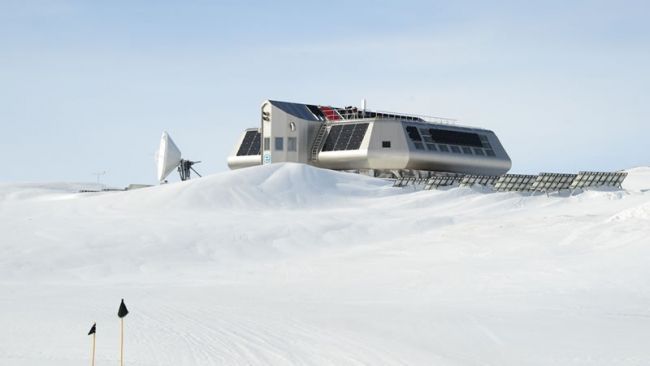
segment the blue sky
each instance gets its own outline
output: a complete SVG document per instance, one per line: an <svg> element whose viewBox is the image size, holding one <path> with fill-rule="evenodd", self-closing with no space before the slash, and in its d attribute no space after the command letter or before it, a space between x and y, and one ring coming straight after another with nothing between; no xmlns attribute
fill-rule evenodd
<svg viewBox="0 0 650 366"><path fill-rule="evenodd" d="M495 130L513 160L513 172L612 170L650 164L648 107L650 95L650 4L640 1L546 1L542 2L400 1L259 2L253 1L118 1L0 0L0 154L6 158L0 181L93 181L93 172L108 171L102 179L108 184L155 183L154 155L161 132L167 129L187 157L204 161L197 168L206 175L227 169L225 159L243 128L257 126L259 106L264 99L271 99L337 105L352 105L367 97L369 108L458 118L463 123Z"/></svg>

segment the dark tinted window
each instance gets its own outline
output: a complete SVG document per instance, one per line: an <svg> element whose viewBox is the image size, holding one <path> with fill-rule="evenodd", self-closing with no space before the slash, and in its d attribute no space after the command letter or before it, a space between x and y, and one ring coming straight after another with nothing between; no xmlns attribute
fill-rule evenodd
<svg viewBox="0 0 650 366"><path fill-rule="evenodd" d="M422 128L420 128L419 131L422 138L425 143L432 143L433 141L428 131L428 129Z"/></svg>
<svg viewBox="0 0 650 366"><path fill-rule="evenodd" d="M470 146L475 147L482 147L483 145L480 138L478 134L465 132L464 132L432 128L428 130L434 142L455 145Z"/></svg>
<svg viewBox="0 0 650 366"><path fill-rule="evenodd" d="M382 141L382 148L391 148L391 141Z"/></svg>
<svg viewBox="0 0 650 366"><path fill-rule="evenodd" d="M421 141L422 139L420 134L417 128L413 126L407 126L406 129L407 133L411 140L416 141Z"/></svg>

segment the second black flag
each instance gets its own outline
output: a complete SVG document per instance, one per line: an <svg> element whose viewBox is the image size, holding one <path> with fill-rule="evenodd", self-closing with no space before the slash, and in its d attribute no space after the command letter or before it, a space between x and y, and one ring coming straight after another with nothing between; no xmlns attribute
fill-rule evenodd
<svg viewBox="0 0 650 366"><path fill-rule="evenodd" d="M126 307L123 299L122 299L118 312L118 317L123 318L129 313L128 309Z"/></svg>

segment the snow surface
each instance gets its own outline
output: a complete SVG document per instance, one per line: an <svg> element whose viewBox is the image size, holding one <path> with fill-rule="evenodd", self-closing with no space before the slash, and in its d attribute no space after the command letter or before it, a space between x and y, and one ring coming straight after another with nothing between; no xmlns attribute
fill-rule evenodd
<svg viewBox="0 0 650 366"><path fill-rule="evenodd" d="M467 188L418 192L390 187L385 181L294 164L281 164L244 169L180 183L124 192L76 193L87 184L0 184L0 365L89 365L91 339L85 333L97 321L97 365L116 365L119 358L119 323L116 314L121 297L132 312L125 319L127 365L650 365L650 168L632 168L622 191L594 190L572 196L482 192Z"/></svg>

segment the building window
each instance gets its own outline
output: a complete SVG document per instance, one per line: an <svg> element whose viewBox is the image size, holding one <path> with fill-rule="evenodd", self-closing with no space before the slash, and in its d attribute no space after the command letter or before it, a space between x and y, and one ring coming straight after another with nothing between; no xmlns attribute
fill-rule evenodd
<svg viewBox="0 0 650 366"><path fill-rule="evenodd" d="M264 140L264 144L263 149L268 151L269 149L270 151L270 139L269 137L265 137Z"/></svg>
<svg viewBox="0 0 650 366"><path fill-rule="evenodd" d="M297 141L296 137L288 137L287 144L287 150L290 151L297 151Z"/></svg>
<svg viewBox="0 0 650 366"><path fill-rule="evenodd" d="M413 126L407 126L406 129L407 133L412 141L422 141L422 139L420 134L417 128Z"/></svg>
<svg viewBox="0 0 650 366"><path fill-rule="evenodd" d="M276 137L275 140L275 150L278 151L283 151L284 149L283 144L284 140L283 137Z"/></svg>
<svg viewBox="0 0 650 366"><path fill-rule="evenodd" d="M474 147L482 147L483 145L479 135L475 133L470 133L452 130L441 129L435 128L430 128L429 131L432 138L435 142L444 144L453 145L458 145Z"/></svg>
<svg viewBox="0 0 650 366"><path fill-rule="evenodd" d="M382 148L391 148L391 141L382 141Z"/></svg>
<svg viewBox="0 0 650 366"><path fill-rule="evenodd" d="M429 143L433 143L433 140L431 136L426 129L422 128L419 129L419 130L424 142L428 144Z"/></svg>

